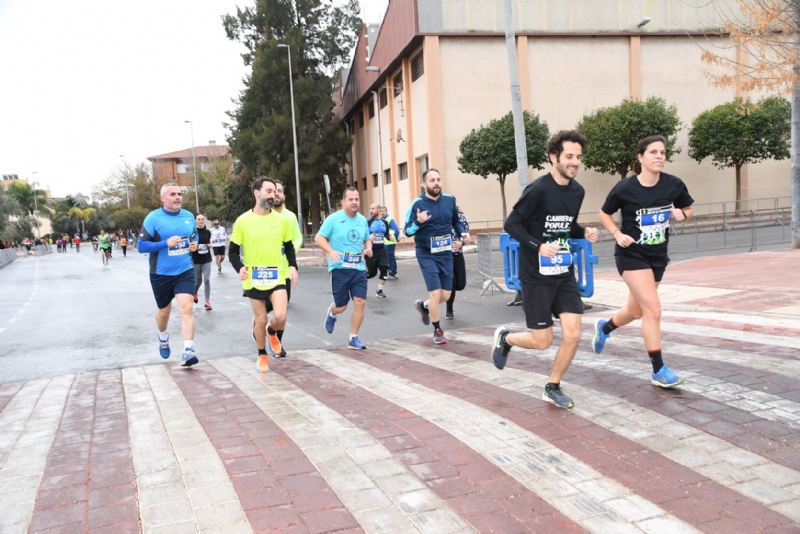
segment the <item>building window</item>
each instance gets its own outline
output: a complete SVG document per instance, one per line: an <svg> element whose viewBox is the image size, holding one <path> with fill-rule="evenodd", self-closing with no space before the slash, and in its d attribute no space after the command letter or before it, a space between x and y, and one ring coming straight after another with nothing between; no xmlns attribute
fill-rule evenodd
<svg viewBox="0 0 800 534"><path fill-rule="evenodd" d="M350 131L351 135L354 135L355 129L355 120L351 120L350 123Z"/></svg>
<svg viewBox="0 0 800 534"><path fill-rule="evenodd" d="M378 174L376 173L372 175L373 181L373 187L378 187L379 185L378 178Z"/></svg>
<svg viewBox="0 0 800 534"><path fill-rule="evenodd" d="M380 90L379 95L379 104L381 109L382 109L387 106L388 102L388 97L386 88L384 88Z"/></svg>
<svg viewBox="0 0 800 534"><path fill-rule="evenodd" d="M358 113L358 119L359 127L362 128L364 127L364 118L363 111Z"/></svg>
<svg viewBox="0 0 800 534"><path fill-rule="evenodd" d="M186 164L178 164L177 167L177 173L180 174L186 174L191 171L189 171L189 166Z"/></svg>
<svg viewBox="0 0 800 534"><path fill-rule="evenodd" d="M367 188L367 177L363 177L362 180L362 191L365 192L366 192Z"/></svg>
<svg viewBox="0 0 800 534"><path fill-rule="evenodd" d="M384 172L384 177L385 185L390 185L392 182L391 173L391 169L386 169Z"/></svg>
<svg viewBox="0 0 800 534"><path fill-rule="evenodd" d="M403 181L408 179L408 168L407 163L403 163L398 166L399 176L399 181Z"/></svg>
<svg viewBox="0 0 800 534"><path fill-rule="evenodd" d="M394 96L397 97L402 93L403 89L403 80L402 73L401 73L394 77L393 81L394 89Z"/></svg>
<svg viewBox="0 0 800 534"><path fill-rule="evenodd" d="M368 111L370 120L371 119L374 118L375 114L374 107L374 100L370 100L368 105L369 111Z"/></svg>
<svg viewBox="0 0 800 534"><path fill-rule="evenodd" d="M412 82L420 78L424 73L424 67L423 54L421 53L412 60L411 68L411 72Z"/></svg>
<svg viewBox="0 0 800 534"><path fill-rule="evenodd" d="M423 173L429 168L428 158L427 154L418 158L417 158L419 173L420 178L421 178Z"/></svg>

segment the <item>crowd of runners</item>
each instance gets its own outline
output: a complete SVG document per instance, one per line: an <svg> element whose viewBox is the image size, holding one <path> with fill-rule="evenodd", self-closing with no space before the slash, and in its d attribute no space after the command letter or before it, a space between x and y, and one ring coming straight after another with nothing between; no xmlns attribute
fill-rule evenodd
<svg viewBox="0 0 800 534"><path fill-rule="evenodd" d="M162 208L151 212L144 221L138 239L138 252L149 254L150 280L156 302L159 354L166 359L171 355L168 325L173 299L180 310L183 343L182 362L187 368L199 362L195 349L193 303L198 303L202 286L205 310L211 310L211 265L221 274L226 257L241 281L243 296L249 300L253 312L252 331L257 351L257 370L269 370L269 357L280 358L287 356L282 343L291 292L298 284L297 254L303 244L296 215L286 208L282 183L260 176L252 185L253 207L237 218L230 235L215 219L210 229L203 214L194 215L181 208L182 192L178 184L168 183L161 188ZM579 225L578 220L585 192L576 179L587 140L578 131L561 131L548 140L547 151L552 170L528 184L505 222L504 230L520 243L519 276L527 331L511 332L502 326L496 329L490 358L498 369L504 369L512 347L544 351L554 343L554 316L560 323L562 336L542 398L562 408L571 408L574 402L559 386L576 353L581 336L583 307L575 275L569 239L598 240L598 229ZM657 289L668 263L669 221L691 219L693 200L681 179L661 171L666 161L666 140L659 135L642 139L637 148L640 172L620 181L608 195L599 213L599 222L616 241L615 264L629 290L628 303L613 316L596 322L592 344L594 352L601 353L615 329L641 318L643 339L652 367L651 384L662 387L674 387L684 381L663 363L660 332L660 305ZM325 311L324 328L330 335L352 301L348 346L359 351L368 348L358 337L365 313L369 279L377 277L376 298L386 298L385 281L398 278L395 248L401 229L380 204L369 205L369 219L362 215L358 189L349 186L342 194L341 209L327 216L313 241L327 254L332 300ZM415 255L428 294L412 303L423 324L432 326L434 345L448 342L441 322L443 303L445 320L454 318L455 293L466 286L466 271L462 248L470 242L469 226L454 197L442 191L442 174L434 168L422 174L423 192L411 202L402 224L402 233L415 239ZM106 266L111 247L105 232L97 239ZM620 211L619 225L612 215Z"/></svg>

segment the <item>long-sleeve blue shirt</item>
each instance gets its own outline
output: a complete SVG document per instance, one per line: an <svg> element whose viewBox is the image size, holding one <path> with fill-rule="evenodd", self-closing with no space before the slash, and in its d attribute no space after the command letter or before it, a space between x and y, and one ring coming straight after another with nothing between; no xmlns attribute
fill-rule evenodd
<svg viewBox="0 0 800 534"><path fill-rule="evenodd" d="M466 232L459 219L456 207L456 200L453 196L441 193L437 199L431 199L424 193L410 204L405 217L405 235L415 237L415 247L419 250L431 253L431 238L445 236L450 237L451 230L455 229L459 235ZM427 211L430 218L420 225L417 219L417 210ZM447 250L448 255L453 253Z"/></svg>
<svg viewBox="0 0 800 534"><path fill-rule="evenodd" d="M137 248L140 253L149 253L150 273L158 275L177 275L194 268L189 251L189 242L197 240L197 233L194 216L187 210L182 209L177 212L173 212L161 208L148 214L142 225ZM174 236L182 237L181 241L176 247L168 247L167 240Z"/></svg>

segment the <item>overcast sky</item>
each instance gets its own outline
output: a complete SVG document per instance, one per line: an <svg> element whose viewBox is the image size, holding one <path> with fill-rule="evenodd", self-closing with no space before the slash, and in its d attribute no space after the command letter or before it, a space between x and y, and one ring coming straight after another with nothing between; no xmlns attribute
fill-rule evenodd
<svg viewBox="0 0 800 534"><path fill-rule="evenodd" d="M211 140L224 145L227 131L221 123L229 121L226 112L236 108L231 100L238 97L246 71L240 56L244 48L226 38L220 17L253 3L245 0L0 0L0 174L16 174L29 180L35 170L35 180L57 197L80 193L91 195L92 187L120 168L122 159L132 165L159 154L190 148L191 132L186 120L193 121L195 147L207 144ZM362 18L369 22L379 22L388 0L362 0Z"/></svg>

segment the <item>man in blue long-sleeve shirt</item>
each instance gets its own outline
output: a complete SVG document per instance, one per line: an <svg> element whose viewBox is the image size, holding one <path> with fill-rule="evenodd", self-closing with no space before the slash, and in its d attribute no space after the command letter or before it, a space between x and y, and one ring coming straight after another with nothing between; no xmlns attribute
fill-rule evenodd
<svg viewBox="0 0 800 534"><path fill-rule="evenodd" d="M195 274L190 253L198 249L197 232L194 215L187 210L181 209L182 199L181 188L175 183L168 183L161 187L160 197L163 207L148 214L142 225L137 248L140 253L149 253L150 279L158 310L155 317L159 333L159 352L162 358L167 359L170 355L168 325L173 298L177 300L181 316L184 345L183 358L183 366L189 367L199 362L193 347L193 340L195 327L193 313L193 299L195 283Z"/></svg>
<svg viewBox="0 0 800 534"><path fill-rule="evenodd" d="M469 235L461 225L458 215L455 198L442 192L442 177L437 169L429 169L422 174L426 192L412 202L405 217L405 234L415 238L415 251L429 294L428 301L415 300L415 308L420 314L423 324L427 325L432 322L434 327L434 344L445 344L446 339L439 323L440 315L440 303L448 301L452 289L453 275L453 262L451 230L454 228L464 239L465 244L469 242Z"/></svg>

